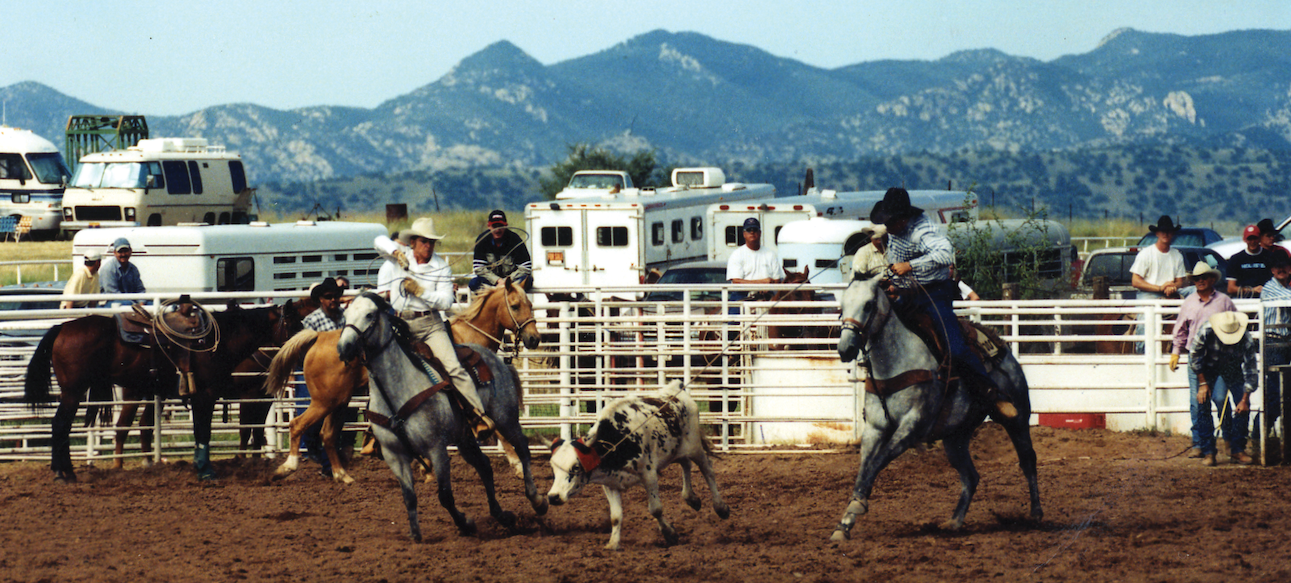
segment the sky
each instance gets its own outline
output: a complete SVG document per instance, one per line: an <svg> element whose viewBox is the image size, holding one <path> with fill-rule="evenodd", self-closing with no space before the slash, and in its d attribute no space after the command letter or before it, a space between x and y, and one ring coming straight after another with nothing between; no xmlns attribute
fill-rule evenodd
<svg viewBox="0 0 1291 583"><path fill-rule="evenodd" d="M994 48L1010 55L1044 60L1091 51L1112 31L1126 27L1148 32L1200 35L1247 29L1291 30L1291 0L797 0L572 0L557 2L538 0L396 0L374 1L293 0L143 1L45 0L41 2L9 2L5 9L4 59L0 59L0 87L31 80L93 105L134 114L179 115L220 104L251 103L282 110L320 105L370 108L439 79L461 60L498 41L506 39L545 65L600 52L651 30L700 33L720 40L748 45L813 66L831 68L880 59L934 60L960 50Z"/></svg>

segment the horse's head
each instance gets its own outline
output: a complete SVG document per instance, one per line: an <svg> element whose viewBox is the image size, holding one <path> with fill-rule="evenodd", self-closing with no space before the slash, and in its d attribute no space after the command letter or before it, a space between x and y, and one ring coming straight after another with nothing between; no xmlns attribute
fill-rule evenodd
<svg viewBox="0 0 1291 583"><path fill-rule="evenodd" d="M338 339L337 348L338 356L344 361L352 361L368 348L382 345L391 333L388 326L383 324L384 313L390 305L378 295L368 292L364 292L355 298L344 311L345 326Z"/></svg>
<svg viewBox="0 0 1291 583"><path fill-rule="evenodd" d="M499 282L501 302L496 317L502 318L503 325L514 334L518 334L527 349L533 350L539 345L540 337L531 303L523 288L509 277Z"/></svg>
<svg viewBox="0 0 1291 583"><path fill-rule="evenodd" d="M880 327L891 312L891 304L883 288L883 279L878 276L870 276L858 273L843 293L841 299L841 317L843 322L838 345L838 351L843 362L849 362L856 359L860 350L866 345L872 332Z"/></svg>

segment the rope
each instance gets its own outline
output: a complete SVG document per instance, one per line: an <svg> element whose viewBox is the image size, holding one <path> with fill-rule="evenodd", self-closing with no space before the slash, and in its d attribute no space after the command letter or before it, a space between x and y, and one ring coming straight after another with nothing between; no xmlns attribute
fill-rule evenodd
<svg viewBox="0 0 1291 583"><path fill-rule="evenodd" d="M187 302L201 310L203 326L193 333L187 333L175 330L171 327L164 316L167 308L178 303L179 299L163 300L159 308L162 315L154 318L154 336L158 332L176 345L190 352L212 352L217 349L220 341L220 330L211 311L207 309L202 305L196 302ZM209 348L201 349L195 349L178 341L193 341L205 338L209 335L214 335L214 340Z"/></svg>

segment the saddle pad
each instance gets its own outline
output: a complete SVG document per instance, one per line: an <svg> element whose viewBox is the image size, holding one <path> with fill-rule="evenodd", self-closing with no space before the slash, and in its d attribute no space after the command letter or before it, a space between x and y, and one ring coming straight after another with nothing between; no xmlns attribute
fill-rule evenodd
<svg viewBox="0 0 1291 583"><path fill-rule="evenodd" d="M971 348L987 366L992 367L1003 359L1008 350L1007 344L994 329L971 321L965 318L960 318L959 322L965 339Z"/></svg>
<svg viewBox="0 0 1291 583"><path fill-rule="evenodd" d="M132 312L122 312L114 315L114 318L119 335L122 341L128 344L146 344L150 337L150 327L145 326L131 317Z"/></svg>

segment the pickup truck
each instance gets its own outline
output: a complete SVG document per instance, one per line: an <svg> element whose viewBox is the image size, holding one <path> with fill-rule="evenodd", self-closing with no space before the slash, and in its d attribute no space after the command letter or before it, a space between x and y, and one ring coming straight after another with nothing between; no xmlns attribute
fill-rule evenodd
<svg viewBox="0 0 1291 583"><path fill-rule="evenodd" d="M623 171L601 170L585 170L575 172L566 187L556 195L556 199L580 198L602 194L618 193L635 187L629 174Z"/></svg>
<svg viewBox="0 0 1291 583"><path fill-rule="evenodd" d="M1094 251L1085 262L1072 297L1080 299L1092 298L1093 292L1093 281L1095 277L1104 276L1109 278L1109 294L1111 299L1136 299L1137 291L1131 286L1132 276L1130 270L1141 247L1113 247ZM1204 261L1221 272L1221 282L1226 278L1227 261L1215 250L1204 247L1194 247L1174 246L1183 256L1186 269L1190 272L1198 261ZM1192 288L1188 287L1180 292L1185 293Z"/></svg>

